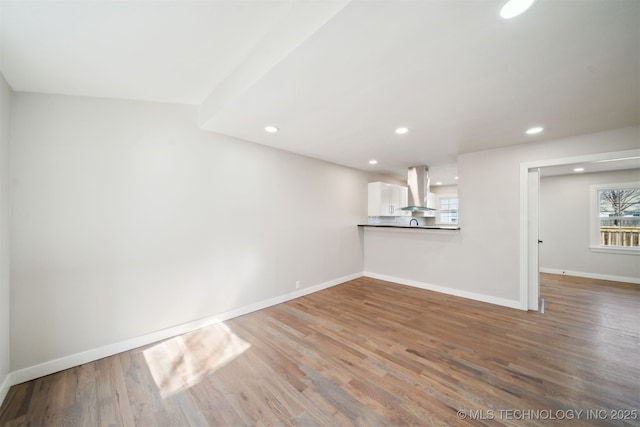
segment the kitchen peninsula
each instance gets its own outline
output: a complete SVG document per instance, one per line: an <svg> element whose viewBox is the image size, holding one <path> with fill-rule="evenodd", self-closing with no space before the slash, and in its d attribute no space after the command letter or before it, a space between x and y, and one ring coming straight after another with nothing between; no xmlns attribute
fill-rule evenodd
<svg viewBox="0 0 640 427"><path fill-rule="evenodd" d="M407 225L385 224L359 224L358 227L386 228L394 229L413 230L446 230L455 231L460 230L460 226L435 225L421 225L413 226Z"/></svg>

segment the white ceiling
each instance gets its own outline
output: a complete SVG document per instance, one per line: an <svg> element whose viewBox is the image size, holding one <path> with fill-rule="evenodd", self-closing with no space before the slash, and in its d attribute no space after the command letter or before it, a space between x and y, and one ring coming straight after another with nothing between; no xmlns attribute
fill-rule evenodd
<svg viewBox="0 0 640 427"><path fill-rule="evenodd" d="M455 172L456 156L461 153L640 124L640 1L574 1L538 0L527 13L508 21L497 17L502 0L345 1L188 1L0 0L0 69L14 90L200 105L200 124L204 129L365 170L404 176L407 166L425 164ZM545 126L543 134L527 136L523 130L534 125ZM268 123L280 127L280 133L267 135L263 129ZM410 127L409 133L397 136L393 131L399 125ZM378 159L378 165L369 166L370 158Z"/></svg>
<svg viewBox="0 0 640 427"><path fill-rule="evenodd" d="M639 179L640 179L640 157L631 157L612 160L601 160L597 161L568 164L544 167L540 169L540 176L543 177L563 175L569 175L615 171L626 170L637 170ZM581 170L574 170L576 169L583 169Z"/></svg>

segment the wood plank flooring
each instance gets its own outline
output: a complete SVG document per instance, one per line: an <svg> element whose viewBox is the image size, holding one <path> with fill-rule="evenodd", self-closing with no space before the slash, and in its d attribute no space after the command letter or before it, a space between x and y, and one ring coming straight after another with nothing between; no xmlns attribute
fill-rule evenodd
<svg viewBox="0 0 640 427"><path fill-rule="evenodd" d="M546 302L546 314L515 310L367 278L358 279L320 292L165 341L83 365L12 387L0 409L0 426L209 426L276 425L291 426L412 425L435 426L474 425L640 425L640 286L544 274L540 276L542 295Z"/></svg>

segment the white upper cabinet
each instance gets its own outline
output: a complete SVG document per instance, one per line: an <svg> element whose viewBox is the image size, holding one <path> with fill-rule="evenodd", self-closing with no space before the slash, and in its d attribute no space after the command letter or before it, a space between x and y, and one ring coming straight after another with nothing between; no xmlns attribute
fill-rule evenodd
<svg viewBox="0 0 640 427"><path fill-rule="evenodd" d="M368 184L368 216L410 216L410 212L399 210L408 205L408 189L404 186L379 182L373 182Z"/></svg>

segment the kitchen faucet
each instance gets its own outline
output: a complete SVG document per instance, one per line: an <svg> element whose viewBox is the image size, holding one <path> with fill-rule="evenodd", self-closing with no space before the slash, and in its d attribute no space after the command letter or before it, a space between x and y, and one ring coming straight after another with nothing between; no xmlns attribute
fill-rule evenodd
<svg viewBox="0 0 640 427"><path fill-rule="evenodd" d="M418 226L419 224L418 220L416 218L412 218L410 221L409 226L411 227L413 223L413 221L415 221L415 225Z"/></svg>

